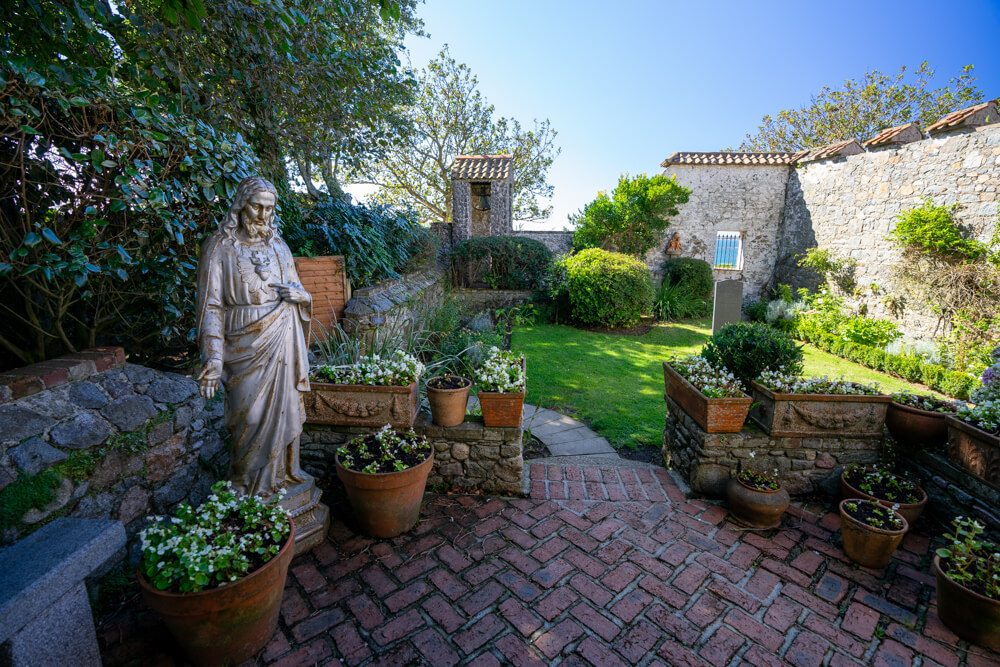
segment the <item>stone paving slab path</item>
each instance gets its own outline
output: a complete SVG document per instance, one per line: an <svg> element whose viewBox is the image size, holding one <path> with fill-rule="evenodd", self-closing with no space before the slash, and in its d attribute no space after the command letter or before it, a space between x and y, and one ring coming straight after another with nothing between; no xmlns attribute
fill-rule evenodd
<svg viewBox="0 0 1000 667"><path fill-rule="evenodd" d="M582 423L570 417L548 409L526 404L522 413L522 428L528 430L546 446L553 457L602 454L617 457L617 453L607 440Z"/></svg>
<svg viewBox="0 0 1000 667"><path fill-rule="evenodd" d="M846 667L850 665L980 667L1000 664L1000 655L960 640L942 625L935 612L930 539L918 531L907 536L887 569L879 571L853 566L842 552L837 514L792 506L777 531L747 531L730 522L723 504L689 499L663 468L620 468L610 465L530 465L528 498L428 495L418 525L410 533L387 541L360 536L349 527L349 512L333 492L328 492L333 522L329 541L293 561L283 600L279 628L265 650L247 665L534 665L782 665ZM100 626L104 665L180 665L162 625L132 602L132 612Z"/></svg>

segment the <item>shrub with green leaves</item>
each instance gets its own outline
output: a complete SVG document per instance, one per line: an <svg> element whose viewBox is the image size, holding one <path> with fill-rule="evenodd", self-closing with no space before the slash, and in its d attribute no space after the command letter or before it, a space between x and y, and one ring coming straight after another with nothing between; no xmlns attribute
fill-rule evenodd
<svg viewBox="0 0 1000 667"><path fill-rule="evenodd" d="M630 327L637 323L642 315L651 309L653 298L653 289L649 271L645 264L638 260L623 254L610 252L593 247L564 259L567 288L574 318L584 324L612 327Z"/></svg>
<svg viewBox="0 0 1000 667"><path fill-rule="evenodd" d="M711 305L709 301L691 291L691 289L681 284L669 285L664 281L658 289L652 307L652 311L657 320L664 321L705 316L709 314Z"/></svg>
<svg viewBox="0 0 1000 667"><path fill-rule="evenodd" d="M470 238L456 245L451 252L453 285L469 285L483 282L495 289L539 289L543 284L548 267L554 254L539 240L516 236L492 236Z"/></svg>
<svg viewBox="0 0 1000 667"><path fill-rule="evenodd" d="M744 322L726 325L712 336L700 353L711 365L724 367L735 376L749 393L751 382L759 377L765 370L778 371L794 375L802 374L803 366L803 353L801 347L794 342L791 337L765 324Z"/></svg>
<svg viewBox="0 0 1000 667"><path fill-rule="evenodd" d="M688 290L693 294L703 299L711 299L714 288L714 278L712 268L706 261L694 258L679 257L665 260L662 265L663 284L670 286L680 286Z"/></svg>
<svg viewBox="0 0 1000 667"><path fill-rule="evenodd" d="M928 198L921 207L903 211L897 218L896 226L888 237L902 247L921 253L946 259L975 260L986 255L988 250L985 244L973 239L969 239L964 231L955 223L953 216L956 206L936 206Z"/></svg>

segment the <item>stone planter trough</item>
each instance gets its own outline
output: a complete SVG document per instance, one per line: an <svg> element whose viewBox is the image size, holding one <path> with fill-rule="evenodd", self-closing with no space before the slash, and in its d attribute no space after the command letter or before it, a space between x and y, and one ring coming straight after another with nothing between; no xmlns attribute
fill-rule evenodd
<svg viewBox="0 0 1000 667"><path fill-rule="evenodd" d="M949 455L953 463L994 487L1000 488L1000 436L990 434L950 415L946 419L948 430Z"/></svg>
<svg viewBox="0 0 1000 667"><path fill-rule="evenodd" d="M783 394L773 392L755 381L752 385L754 404L750 412L751 419L772 437L839 437L850 438L881 437L887 409L892 397L883 395Z"/></svg>
<svg viewBox="0 0 1000 667"><path fill-rule="evenodd" d="M407 428L413 425L417 415L419 398L417 381L405 386L386 386L348 385L318 382L313 381L304 399L307 423L346 426L383 426L388 424L395 428Z"/></svg>

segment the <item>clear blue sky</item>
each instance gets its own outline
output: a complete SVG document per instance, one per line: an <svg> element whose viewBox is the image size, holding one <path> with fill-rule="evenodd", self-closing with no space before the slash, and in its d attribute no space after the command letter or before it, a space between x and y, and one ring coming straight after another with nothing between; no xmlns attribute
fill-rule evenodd
<svg viewBox="0 0 1000 667"><path fill-rule="evenodd" d="M489 3L465 0L428 0L417 8L430 38L410 38L407 43L413 67L422 67L447 43L454 59L467 64L478 77L480 90L499 114L530 124L533 118L552 120L562 152L550 170L549 182L555 187L553 214L547 226L561 230L568 215L592 200L600 190L613 188L621 172L655 174L664 158L676 150L714 150L737 145L757 127L763 115L802 106L825 84L836 88L845 78L858 78L873 68L893 74L904 64L910 72L926 59L936 72L934 88L944 84L966 64L973 63L979 86L989 98L1000 96L1000 0L957 2L739 2L508 0Z"/></svg>

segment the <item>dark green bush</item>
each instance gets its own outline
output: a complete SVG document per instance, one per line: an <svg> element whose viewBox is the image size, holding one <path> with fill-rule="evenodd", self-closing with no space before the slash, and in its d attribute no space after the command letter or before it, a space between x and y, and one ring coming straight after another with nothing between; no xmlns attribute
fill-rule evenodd
<svg viewBox="0 0 1000 667"><path fill-rule="evenodd" d="M430 230L419 224L411 212L398 211L386 205L353 204L339 198L331 198L314 205L303 201L296 202L303 209L293 214L283 212L282 234L295 256L344 255L348 275L353 285L361 287L370 285L381 280L395 278L430 258L436 249L436 239Z"/></svg>
<svg viewBox="0 0 1000 667"><path fill-rule="evenodd" d="M680 285L686 287L695 295L705 299L711 299L714 287L714 278L712 268L707 262L694 258L679 257L665 260L662 265L663 283L667 285Z"/></svg>
<svg viewBox="0 0 1000 667"><path fill-rule="evenodd" d="M741 322L725 326L712 336L701 352L701 356L714 365L726 367L741 383L748 392L751 381L756 379L765 370L780 370L793 374L801 374L803 367L803 353L801 347L795 343L791 337L765 324L745 322Z"/></svg>
<svg viewBox="0 0 1000 667"><path fill-rule="evenodd" d="M493 236L472 238L457 244L451 253L453 285L468 285L483 282L495 289L539 289L542 285L553 254L544 244L534 239L516 236Z"/></svg>
<svg viewBox="0 0 1000 667"><path fill-rule="evenodd" d="M753 322L766 322L767 317L768 303L767 299L763 298L759 298L759 299L748 302L744 308L744 312L748 319Z"/></svg>
<svg viewBox="0 0 1000 667"><path fill-rule="evenodd" d="M581 323L609 327L628 327L637 323L641 316L650 310L653 300L653 288L648 269L643 263L627 255L591 248L565 259L567 289L572 307L573 317Z"/></svg>
<svg viewBox="0 0 1000 667"><path fill-rule="evenodd" d="M705 317L709 313L711 304L707 300L691 291L689 287L682 284L669 285L664 281L658 290L653 305L653 314L657 320L663 321L696 317Z"/></svg>

